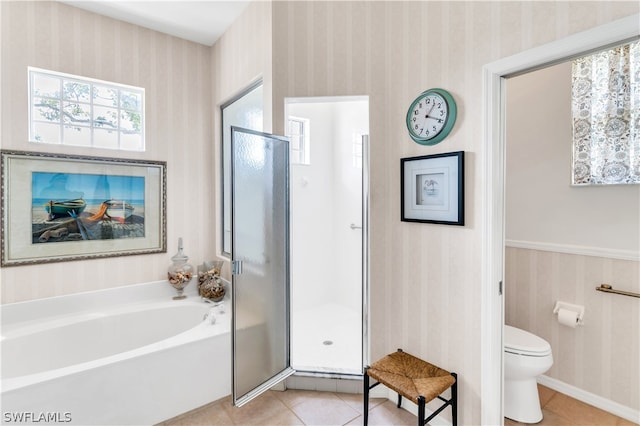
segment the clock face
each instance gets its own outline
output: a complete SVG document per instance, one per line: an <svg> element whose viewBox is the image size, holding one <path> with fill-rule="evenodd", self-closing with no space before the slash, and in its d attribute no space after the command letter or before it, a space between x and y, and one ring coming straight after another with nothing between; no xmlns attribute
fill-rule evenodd
<svg viewBox="0 0 640 426"><path fill-rule="evenodd" d="M413 101L407 113L407 126L410 136L415 142L426 145L433 145L440 142L448 135L452 128L457 114L455 102L450 94L446 91L442 89L431 89L424 92Z"/></svg>

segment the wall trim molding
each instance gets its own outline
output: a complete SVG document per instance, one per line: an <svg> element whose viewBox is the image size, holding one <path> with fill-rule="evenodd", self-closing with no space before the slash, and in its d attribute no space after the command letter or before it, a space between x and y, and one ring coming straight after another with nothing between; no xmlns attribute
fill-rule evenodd
<svg viewBox="0 0 640 426"><path fill-rule="evenodd" d="M565 244L560 244L540 242L515 240L504 240L507 247L527 249L544 251L596 257L624 260L640 261L640 252L629 250L623 250L606 248L582 246Z"/></svg>
<svg viewBox="0 0 640 426"><path fill-rule="evenodd" d="M537 382L542 385L571 397L575 399L598 408L634 423L640 422L640 411L584 390L556 379L543 375L537 377Z"/></svg>

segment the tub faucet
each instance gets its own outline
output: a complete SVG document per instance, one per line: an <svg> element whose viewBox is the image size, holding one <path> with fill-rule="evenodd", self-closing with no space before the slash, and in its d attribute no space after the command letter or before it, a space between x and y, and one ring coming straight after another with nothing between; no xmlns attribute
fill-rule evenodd
<svg viewBox="0 0 640 426"><path fill-rule="evenodd" d="M225 312L224 306L224 301L214 302L206 298L202 298L202 300L206 303L210 304L214 307L220 307L219 312L220 314L224 314Z"/></svg>
<svg viewBox="0 0 640 426"><path fill-rule="evenodd" d="M211 324L215 324L216 320L215 312L213 306L209 311L209 312L204 315L203 320L208 322Z"/></svg>

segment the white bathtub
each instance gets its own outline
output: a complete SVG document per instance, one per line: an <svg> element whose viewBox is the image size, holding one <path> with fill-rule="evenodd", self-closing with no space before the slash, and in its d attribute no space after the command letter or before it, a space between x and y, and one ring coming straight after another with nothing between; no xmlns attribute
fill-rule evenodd
<svg viewBox="0 0 640 426"><path fill-rule="evenodd" d="M0 341L1 371L1 407L3 424L26 423L40 424L61 423L84 425L151 425L224 397L231 392L230 300L215 308L197 298L194 281L186 288L187 300L171 300L175 292L165 281L100 291L6 305L1 306L2 336Z"/></svg>

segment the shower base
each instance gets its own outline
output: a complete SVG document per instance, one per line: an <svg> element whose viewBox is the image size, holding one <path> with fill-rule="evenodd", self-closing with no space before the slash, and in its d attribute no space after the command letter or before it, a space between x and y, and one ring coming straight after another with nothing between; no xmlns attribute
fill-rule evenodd
<svg viewBox="0 0 640 426"><path fill-rule="evenodd" d="M327 304L305 310L292 312L291 331L291 362L294 370L323 373L352 374L357 375L362 374L362 312L337 304Z"/></svg>

